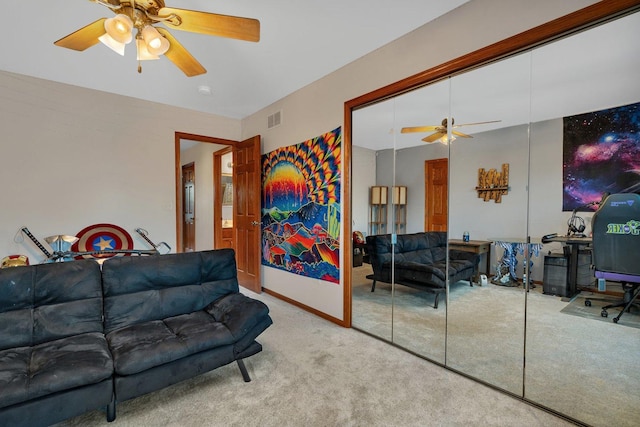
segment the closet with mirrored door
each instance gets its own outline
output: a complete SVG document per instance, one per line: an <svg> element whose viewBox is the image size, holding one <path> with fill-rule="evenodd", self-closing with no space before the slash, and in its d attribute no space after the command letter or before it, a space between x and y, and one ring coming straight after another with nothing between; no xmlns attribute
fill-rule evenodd
<svg viewBox="0 0 640 427"><path fill-rule="evenodd" d="M485 64L431 79L419 87L361 105L351 105L351 149L375 159L374 170L352 170L352 186L406 187L408 196L403 207L406 224L397 234L428 231L430 210L445 210L448 239L462 239L466 233L472 241L492 241L490 253L480 254L479 268L486 281L448 283L437 309L433 308L434 294L398 284L377 282L373 293L367 263L352 270L351 291L351 326L502 391L588 425L637 425L640 415L640 372L635 361L640 351L640 328L603 319L586 317L568 310L580 295L562 296L544 293L545 255L564 251L562 243L542 243L541 237L550 233L565 234L571 211L564 209L568 185L566 173L567 162L587 161L581 156L607 155L618 148L609 136L596 135L568 159L565 124L568 118L640 104L640 85L636 76L640 67L640 13L627 13ZM446 182L434 184L429 176L430 164L446 160ZM391 196L387 231L394 229L396 211ZM590 230L591 212L583 212L587 234ZM447 193L446 201L433 202L435 192ZM598 304L598 294L593 294L593 305ZM409 127L418 131L402 132Z"/></svg>

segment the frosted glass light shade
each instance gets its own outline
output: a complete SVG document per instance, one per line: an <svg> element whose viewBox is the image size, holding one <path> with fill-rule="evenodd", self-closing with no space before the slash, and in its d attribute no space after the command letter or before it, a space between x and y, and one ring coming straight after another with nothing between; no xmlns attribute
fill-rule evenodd
<svg viewBox="0 0 640 427"><path fill-rule="evenodd" d="M133 37L132 33L133 27L133 23L130 18L126 15L122 14L118 14L113 18L106 19L104 24L105 30L109 36L118 42L126 44L130 42Z"/></svg>
<svg viewBox="0 0 640 427"><path fill-rule="evenodd" d="M141 39L137 38L136 40L137 52L137 60L154 60L159 59L159 56L151 54L147 48L147 44Z"/></svg>
<svg viewBox="0 0 640 427"><path fill-rule="evenodd" d="M448 135L443 135L439 140L442 144L446 145L450 142L452 142L457 139L456 138L453 134L449 140Z"/></svg>
<svg viewBox="0 0 640 427"><path fill-rule="evenodd" d="M170 46L169 41L160 34L157 29L149 25L144 27L142 31L142 36L146 44L147 51L153 55L162 55L167 52Z"/></svg>
<svg viewBox="0 0 640 427"><path fill-rule="evenodd" d="M125 44L114 40L107 32L98 38L102 43L111 49L115 52L123 56L125 52Z"/></svg>

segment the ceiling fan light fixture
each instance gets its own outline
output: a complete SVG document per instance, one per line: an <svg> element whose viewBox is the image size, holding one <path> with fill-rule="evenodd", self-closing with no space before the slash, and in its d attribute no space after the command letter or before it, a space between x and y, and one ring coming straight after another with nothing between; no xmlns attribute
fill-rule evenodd
<svg viewBox="0 0 640 427"><path fill-rule="evenodd" d="M446 145L450 142L452 142L457 139L456 138L456 137L452 135L450 138L446 134L442 136L441 136L438 141L443 144Z"/></svg>
<svg viewBox="0 0 640 427"><path fill-rule="evenodd" d="M112 18L106 19L104 25L106 33L117 42L125 44L131 42L133 35L133 23L129 16L123 14L119 14Z"/></svg>
<svg viewBox="0 0 640 427"><path fill-rule="evenodd" d="M146 47L150 54L155 55L162 55L166 53L170 46L169 41L158 32L156 28L150 25L148 25L143 28L142 32L142 36L146 45Z"/></svg>
<svg viewBox="0 0 640 427"><path fill-rule="evenodd" d="M137 60L141 61L144 60L156 60L160 57L151 53L150 53L144 40L140 38L136 38L137 56Z"/></svg>
<svg viewBox="0 0 640 427"><path fill-rule="evenodd" d="M125 49L125 44L114 40L107 32L98 38L100 42L101 42L115 52L124 57Z"/></svg>

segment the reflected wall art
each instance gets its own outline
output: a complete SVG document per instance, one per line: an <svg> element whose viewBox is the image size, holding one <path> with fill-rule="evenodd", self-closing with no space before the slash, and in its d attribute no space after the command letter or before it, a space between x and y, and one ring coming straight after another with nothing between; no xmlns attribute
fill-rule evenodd
<svg viewBox="0 0 640 427"><path fill-rule="evenodd" d="M594 211L597 206L594 202L600 202L603 193L640 192L640 103L627 105L563 118L563 211L571 211L592 203Z"/></svg>

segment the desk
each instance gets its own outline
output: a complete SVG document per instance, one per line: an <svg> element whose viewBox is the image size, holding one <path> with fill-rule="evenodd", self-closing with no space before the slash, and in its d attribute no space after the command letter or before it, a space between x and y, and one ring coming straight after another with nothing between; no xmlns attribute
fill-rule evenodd
<svg viewBox="0 0 640 427"><path fill-rule="evenodd" d="M492 241L474 240L470 240L466 242L460 239L449 239L449 249L453 249L462 251L475 253L480 255L486 253L486 267L485 271L488 276L490 273L490 268L491 256L490 252ZM478 277L476 277L478 283L481 284L481 283Z"/></svg>
<svg viewBox="0 0 640 427"><path fill-rule="evenodd" d="M554 242L560 242L570 247L570 253L568 271L569 269L569 282L568 284L570 295L574 296L577 292L578 259L580 246L589 246L592 242L592 237L564 236L552 236L554 237L543 238L543 243Z"/></svg>

